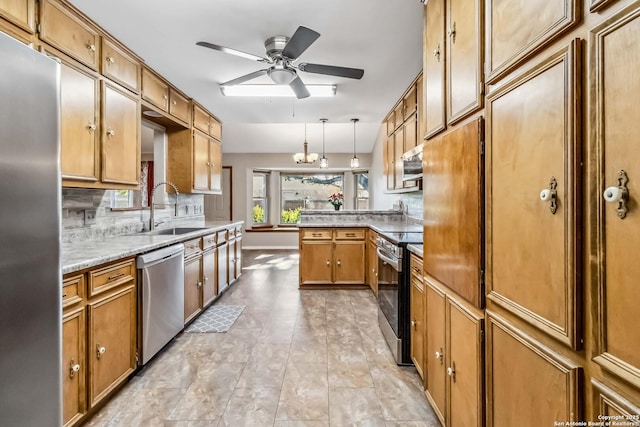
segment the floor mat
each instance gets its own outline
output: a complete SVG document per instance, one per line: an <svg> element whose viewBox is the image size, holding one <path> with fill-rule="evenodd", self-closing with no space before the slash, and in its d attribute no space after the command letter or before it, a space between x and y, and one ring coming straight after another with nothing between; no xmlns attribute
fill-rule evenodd
<svg viewBox="0 0 640 427"><path fill-rule="evenodd" d="M189 333L223 333L228 331L238 318L245 308L245 306L223 305L212 305L206 310L190 325L186 328L184 332Z"/></svg>

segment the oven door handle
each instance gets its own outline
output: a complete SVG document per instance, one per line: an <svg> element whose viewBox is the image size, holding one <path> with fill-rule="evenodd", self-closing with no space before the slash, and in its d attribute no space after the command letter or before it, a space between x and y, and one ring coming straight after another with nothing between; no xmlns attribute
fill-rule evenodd
<svg viewBox="0 0 640 427"><path fill-rule="evenodd" d="M377 254L379 259L388 264L392 266L396 271L401 272L402 270L401 264L398 261L400 260L395 260L389 257L381 251L381 250L378 246L377 250Z"/></svg>

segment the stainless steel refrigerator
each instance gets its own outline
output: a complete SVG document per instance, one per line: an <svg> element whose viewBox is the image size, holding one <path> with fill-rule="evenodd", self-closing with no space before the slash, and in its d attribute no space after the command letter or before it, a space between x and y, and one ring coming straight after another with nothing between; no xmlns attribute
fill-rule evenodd
<svg viewBox="0 0 640 427"><path fill-rule="evenodd" d="M0 32L0 426L60 426L62 421L61 360L61 283L60 242L61 190L59 156L59 64Z"/></svg>

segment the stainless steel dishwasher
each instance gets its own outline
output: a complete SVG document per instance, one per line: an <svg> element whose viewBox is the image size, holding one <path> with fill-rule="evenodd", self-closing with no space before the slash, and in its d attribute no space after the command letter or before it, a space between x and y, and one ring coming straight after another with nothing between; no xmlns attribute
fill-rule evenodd
<svg viewBox="0 0 640 427"><path fill-rule="evenodd" d="M142 333L141 364L145 364L174 337L184 328L184 244L178 244L160 249L137 257L137 265L141 286L141 312Z"/></svg>

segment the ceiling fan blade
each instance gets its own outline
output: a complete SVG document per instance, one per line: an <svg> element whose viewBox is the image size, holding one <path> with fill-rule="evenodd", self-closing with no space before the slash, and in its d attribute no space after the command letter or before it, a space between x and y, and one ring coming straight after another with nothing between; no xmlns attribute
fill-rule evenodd
<svg viewBox="0 0 640 427"><path fill-rule="evenodd" d="M268 58L265 58L255 55L230 48L211 43L207 42L200 41L195 44L199 46L205 47L244 58L261 62L269 62Z"/></svg>
<svg viewBox="0 0 640 427"><path fill-rule="evenodd" d="M365 71L361 69L342 67L318 64L304 63L298 64L298 69L305 72L335 76L356 79L361 79Z"/></svg>
<svg viewBox="0 0 640 427"><path fill-rule="evenodd" d="M321 35L315 31L300 25L296 31L287 43L282 51L282 55L292 60L296 59Z"/></svg>
<svg viewBox="0 0 640 427"><path fill-rule="evenodd" d="M228 86L237 85L249 80L262 76L267 74L267 69L263 69L265 70L259 70L237 78L226 82L221 84L221 86Z"/></svg>
<svg viewBox="0 0 640 427"><path fill-rule="evenodd" d="M306 98L310 96L310 94L308 90L303 82L300 78L300 77L296 75L296 76L291 82L289 85L294 92L297 98L300 99Z"/></svg>

